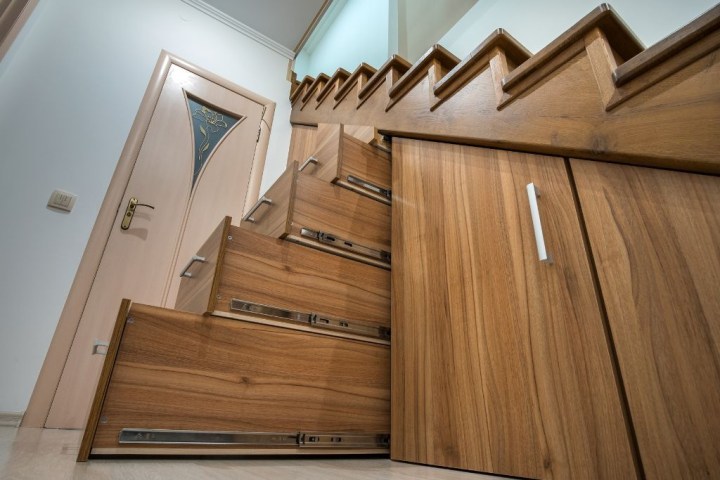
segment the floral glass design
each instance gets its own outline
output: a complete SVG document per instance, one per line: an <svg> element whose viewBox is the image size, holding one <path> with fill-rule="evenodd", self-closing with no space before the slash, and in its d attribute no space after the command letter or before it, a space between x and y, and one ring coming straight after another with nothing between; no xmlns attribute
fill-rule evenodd
<svg viewBox="0 0 720 480"><path fill-rule="evenodd" d="M227 133L240 119L227 114L218 112L211 107L200 103L196 100L188 97L187 100L192 121L194 144L194 160L192 185L194 186L198 176L214 149L220 142Z"/></svg>

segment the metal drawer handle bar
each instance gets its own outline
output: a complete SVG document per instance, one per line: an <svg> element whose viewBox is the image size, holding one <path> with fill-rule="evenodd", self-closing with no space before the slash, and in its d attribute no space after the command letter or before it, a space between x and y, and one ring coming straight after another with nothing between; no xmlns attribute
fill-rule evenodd
<svg viewBox="0 0 720 480"><path fill-rule="evenodd" d="M119 444L181 445L199 445L271 446L304 447L380 448L388 448L390 439L389 434L372 434L283 432L276 433L266 432L212 431L125 428L123 428L119 436Z"/></svg>
<svg viewBox="0 0 720 480"><path fill-rule="evenodd" d="M235 299L231 299L230 306L231 310L251 313L298 322L309 325L313 327L338 331L387 340L389 340L391 331L389 327L379 326L356 321L351 321L329 317L324 315L320 315L312 312L308 313L288 310L266 305Z"/></svg>
<svg viewBox="0 0 720 480"><path fill-rule="evenodd" d="M372 183L352 175L348 175L347 178L348 183L355 185L378 194L383 196L389 200L392 200L392 194L390 189L385 189L378 186Z"/></svg>
<svg viewBox="0 0 720 480"><path fill-rule="evenodd" d="M186 265L180 275L180 277L183 277L192 278L192 273L188 271L190 268L195 262L206 263L206 258L197 255L193 255L192 257Z"/></svg>
<svg viewBox="0 0 720 480"><path fill-rule="evenodd" d="M305 161L299 168L300 173L301 172L310 164L318 165L318 163L319 163L317 158L313 156L309 156Z"/></svg>
<svg viewBox="0 0 720 480"><path fill-rule="evenodd" d="M539 208L537 199L540 197L540 193L534 183L530 183L526 186L529 202L531 215L539 258L540 261L548 264L552 264L552 259L546 249Z"/></svg>
<svg viewBox="0 0 720 480"><path fill-rule="evenodd" d="M272 205L272 199L262 196L241 220L253 223L256 221L252 216L263 204Z"/></svg>
<svg viewBox="0 0 720 480"><path fill-rule="evenodd" d="M315 231L307 228L302 228L300 234L304 237L314 239L321 243L333 246L337 248L359 254L389 263L391 260L391 253L383 250L374 249L346 240L329 233L319 231Z"/></svg>

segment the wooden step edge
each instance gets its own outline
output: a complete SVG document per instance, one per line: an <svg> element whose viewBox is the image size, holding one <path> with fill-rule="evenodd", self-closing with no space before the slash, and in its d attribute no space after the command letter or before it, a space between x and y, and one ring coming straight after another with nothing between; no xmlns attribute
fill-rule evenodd
<svg viewBox="0 0 720 480"><path fill-rule="evenodd" d="M386 110L387 111L391 105L397 102L415 86L423 77L434 62L438 62L442 70L451 70L460 63L460 59L440 45L435 44L422 55L419 60L412 65L405 73L389 90L388 95L391 101Z"/></svg>
<svg viewBox="0 0 720 480"><path fill-rule="evenodd" d="M377 69L365 63L361 63L353 72L338 91L334 97L336 104L340 102L350 91L355 84L360 81L362 76L371 77L376 73Z"/></svg>
<svg viewBox="0 0 720 480"><path fill-rule="evenodd" d="M339 88L346 82L350 75L350 72L342 68L338 68L334 74L330 78L324 87L319 92L317 97L318 107L325 99L334 88L337 89Z"/></svg>
<svg viewBox="0 0 720 480"><path fill-rule="evenodd" d="M315 79L309 86L306 91L302 96L301 100L305 105L308 101L312 96L316 89L322 89L330 77L326 74L320 73Z"/></svg>
<svg viewBox="0 0 720 480"><path fill-rule="evenodd" d="M504 29L500 28L492 33L466 57L433 86L434 95L439 96L449 96L463 86L485 67L489 64L490 56L495 48L502 50L507 58L515 65L520 65L531 57L532 53Z"/></svg>
<svg viewBox="0 0 720 480"><path fill-rule="evenodd" d="M691 22L647 49L634 56L618 67L612 75L614 83L618 88L648 71L658 66L679 52L688 48L720 28L720 3Z"/></svg>
<svg viewBox="0 0 720 480"><path fill-rule="evenodd" d="M364 101L370 96L385 79L388 72L393 71L397 72L401 76L413 66L406 60L398 55L394 54L382 65L359 92L359 100Z"/></svg>
<svg viewBox="0 0 720 480"><path fill-rule="evenodd" d="M644 47L642 43L609 4L602 4L595 9L545 47L506 76L502 81L503 90L507 92L516 87L533 73L551 62L566 50L574 48L578 42L583 42L585 35L594 28L600 28L607 38L611 46L620 57L624 60L631 58L643 51Z"/></svg>
<svg viewBox="0 0 720 480"><path fill-rule="evenodd" d="M293 104L300 98L302 91L314 82L316 78L306 75L293 92L290 98L291 105Z"/></svg>

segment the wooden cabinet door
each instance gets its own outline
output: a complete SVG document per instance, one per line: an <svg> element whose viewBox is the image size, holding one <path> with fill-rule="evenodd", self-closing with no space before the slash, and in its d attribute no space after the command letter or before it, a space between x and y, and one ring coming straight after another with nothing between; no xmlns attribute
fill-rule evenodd
<svg viewBox="0 0 720 480"><path fill-rule="evenodd" d="M396 138L393 142L392 395L392 459L524 477L583 479L636 477L636 470L603 322L564 160L558 158ZM525 185L534 181L541 193L539 205L547 246L555 263L539 262Z"/></svg>
<svg viewBox="0 0 720 480"><path fill-rule="evenodd" d="M720 472L720 178L710 176L578 160L572 160L571 164L587 226L626 392L644 469L648 478L719 478Z"/></svg>

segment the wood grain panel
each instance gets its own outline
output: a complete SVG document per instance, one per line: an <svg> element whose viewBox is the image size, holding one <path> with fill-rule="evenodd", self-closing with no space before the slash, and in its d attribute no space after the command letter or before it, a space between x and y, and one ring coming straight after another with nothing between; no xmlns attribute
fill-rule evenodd
<svg viewBox="0 0 720 480"><path fill-rule="evenodd" d="M389 425L389 347L298 332L293 330L180 312L134 304L130 313L134 322L126 326L102 413L103 420L98 428L92 448L123 448L118 442L118 433L123 428L146 428L262 432L387 432Z"/></svg>
<svg viewBox="0 0 720 480"><path fill-rule="evenodd" d="M288 309L319 313L336 317L388 326L390 322L390 276L388 271L364 264L258 234L236 227L232 227L223 262L221 279L216 309L229 312L229 301L234 298Z"/></svg>
<svg viewBox="0 0 720 480"><path fill-rule="evenodd" d="M317 148L312 155L317 160L317 164L309 164L302 172L325 181L334 183L374 199L389 204L386 198L347 181L348 175L352 175L386 189L390 189L391 180L390 153L367 142L377 143L377 139L374 134L375 130L371 127L346 126L338 124L318 124ZM353 133L347 133L346 129Z"/></svg>
<svg viewBox="0 0 720 480"><path fill-rule="evenodd" d="M392 459L534 478L635 478L636 471L603 324L567 173L562 159L502 151L401 139L393 140L393 168L392 373ZM538 261L525 186L534 181L542 193L539 201L547 245L555 261L549 266Z"/></svg>
<svg viewBox="0 0 720 480"><path fill-rule="evenodd" d="M648 478L717 478L720 474L720 298L720 178L708 176L576 160L571 161L597 267L644 468Z"/></svg>
<svg viewBox="0 0 720 480"><path fill-rule="evenodd" d="M493 76L484 65L500 64L513 57L514 46L496 45L486 54L474 55L472 61L458 64L467 74L452 94L435 92L435 87L444 83L433 68L386 112L393 78L384 67L380 69L357 96L349 94L331 108L327 103L316 110L293 108L291 122L309 125L322 122L372 125L385 134L518 150L715 173L720 172L717 152L720 146L720 91L717 86L720 75L718 23L710 19L701 24L708 25L688 41L672 42L672 54L660 47L657 60L643 60L642 73L609 95L614 71L611 64L603 66L597 63L604 56L587 50L601 46L594 42L585 45L585 35L597 28L605 38L614 64L621 65L642 50L627 27L611 8L604 5L596 9L540 52L517 67L508 62L509 71ZM448 73L456 79L457 71Z"/></svg>
<svg viewBox="0 0 720 480"><path fill-rule="evenodd" d="M230 217L226 217L219 225L197 252L197 256L205 258L205 263L196 263L187 271L193 276L189 277L183 277L180 283L175 309L196 313L204 313L212 310L208 301L215 297L217 289L216 272L221 264L230 228Z"/></svg>
<svg viewBox="0 0 720 480"><path fill-rule="evenodd" d="M247 220L239 222L240 227L246 229L278 238L283 237L289 229L294 202L297 183L298 169L297 161L289 165L285 171L268 189L263 196L271 200L271 204L262 204L251 217L253 221Z"/></svg>
<svg viewBox="0 0 720 480"><path fill-rule="evenodd" d="M338 184L351 189L375 199L385 201L385 198L348 182L348 176L352 175L384 189L391 189L391 166L389 153L361 142L351 136L344 135L342 155L339 173Z"/></svg>
<svg viewBox="0 0 720 480"><path fill-rule="evenodd" d="M315 149L316 142L317 128L312 126L298 125L293 125L292 127L288 159L287 163L289 165L296 161L302 163L312 154Z"/></svg>
<svg viewBox="0 0 720 480"><path fill-rule="evenodd" d="M391 219L391 207L345 189L326 183L319 179L302 174L297 177L296 195L291 216L291 232L297 235L302 227L328 232L370 248L381 250L390 251Z"/></svg>

